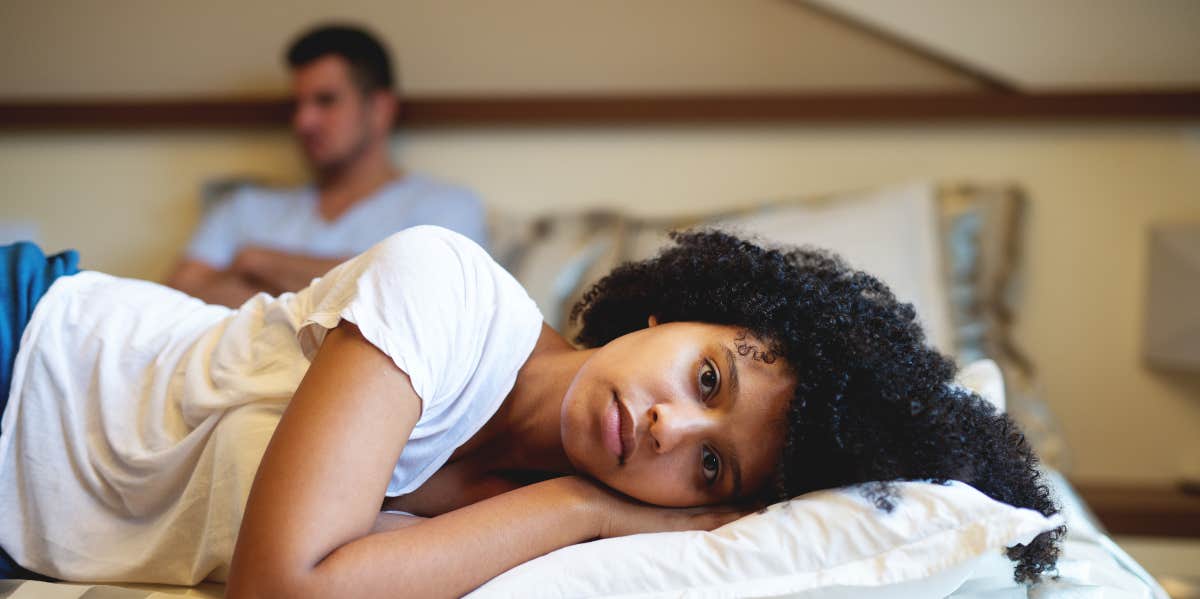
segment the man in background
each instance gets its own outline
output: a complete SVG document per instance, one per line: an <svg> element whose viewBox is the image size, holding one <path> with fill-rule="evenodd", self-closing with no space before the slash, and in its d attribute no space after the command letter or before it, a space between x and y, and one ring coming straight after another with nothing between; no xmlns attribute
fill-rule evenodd
<svg viewBox="0 0 1200 599"><path fill-rule="evenodd" d="M486 247L485 217L481 201L470 191L403 170L390 160L389 138L398 110L389 55L379 42L360 28L323 25L297 38L285 55L291 69L294 106L292 127L314 178L313 185L293 190L241 189L206 214L178 265L168 279L169 285L207 301L236 307L261 290L273 294L298 290L342 261L361 252L392 233L419 224L435 224L460 232Z"/></svg>

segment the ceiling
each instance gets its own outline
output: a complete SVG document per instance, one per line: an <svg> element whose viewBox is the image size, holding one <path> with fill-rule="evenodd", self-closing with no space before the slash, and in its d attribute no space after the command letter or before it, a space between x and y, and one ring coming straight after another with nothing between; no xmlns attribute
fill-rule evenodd
<svg viewBox="0 0 1200 599"><path fill-rule="evenodd" d="M877 0L808 0L798 4L834 13L922 49L965 65L1026 92L1101 89L1167 90L1200 87L1200 0L905 0L901 2L881 2Z"/></svg>

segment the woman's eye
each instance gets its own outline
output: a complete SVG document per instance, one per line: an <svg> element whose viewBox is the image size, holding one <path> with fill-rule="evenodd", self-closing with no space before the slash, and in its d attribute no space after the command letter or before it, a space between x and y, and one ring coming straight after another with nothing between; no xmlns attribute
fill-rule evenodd
<svg viewBox="0 0 1200 599"><path fill-rule="evenodd" d="M719 382L719 376L716 370L710 362L705 361L699 372L699 385L701 393L706 397L710 396L716 389Z"/></svg>
<svg viewBox="0 0 1200 599"><path fill-rule="evenodd" d="M705 479L708 484L714 483L717 479L720 472L720 458L706 446L702 446L701 451L701 462L703 474Z"/></svg>

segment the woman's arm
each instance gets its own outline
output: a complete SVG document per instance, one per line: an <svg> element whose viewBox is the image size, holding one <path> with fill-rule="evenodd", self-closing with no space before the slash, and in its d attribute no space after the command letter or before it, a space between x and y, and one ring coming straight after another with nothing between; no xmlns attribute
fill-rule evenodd
<svg viewBox="0 0 1200 599"><path fill-rule="evenodd" d="M232 563L225 596L232 598L283 597L333 597L460 596L507 569L558 548L608 534L714 527L736 514L711 514L696 510L670 510L633 504L578 477L558 478L518 489L413 525L375 534L380 504L393 468L419 416L420 403L406 375L348 324L330 331L274 433L253 484Z"/></svg>
<svg viewBox="0 0 1200 599"><path fill-rule="evenodd" d="M369 534L374 534L396 530L417 524L427 519L419 516L381 512L377 516L375 523Z"/></svg>

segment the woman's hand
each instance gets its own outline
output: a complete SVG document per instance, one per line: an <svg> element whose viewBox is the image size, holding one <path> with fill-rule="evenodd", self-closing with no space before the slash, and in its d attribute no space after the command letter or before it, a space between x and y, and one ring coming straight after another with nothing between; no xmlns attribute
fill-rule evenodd
<svg viewBox="0 0 1200 599"><path fill-rule="evenodd" d="M589 503L597 517L599 538L609 538L644 533L698 530L707 531L715 529L755 511L749 508L725 505L705 506L689 508L668 508L644 503L620 494L586 478L570 477L579 479L577 484L588 486Z"/></svg>

